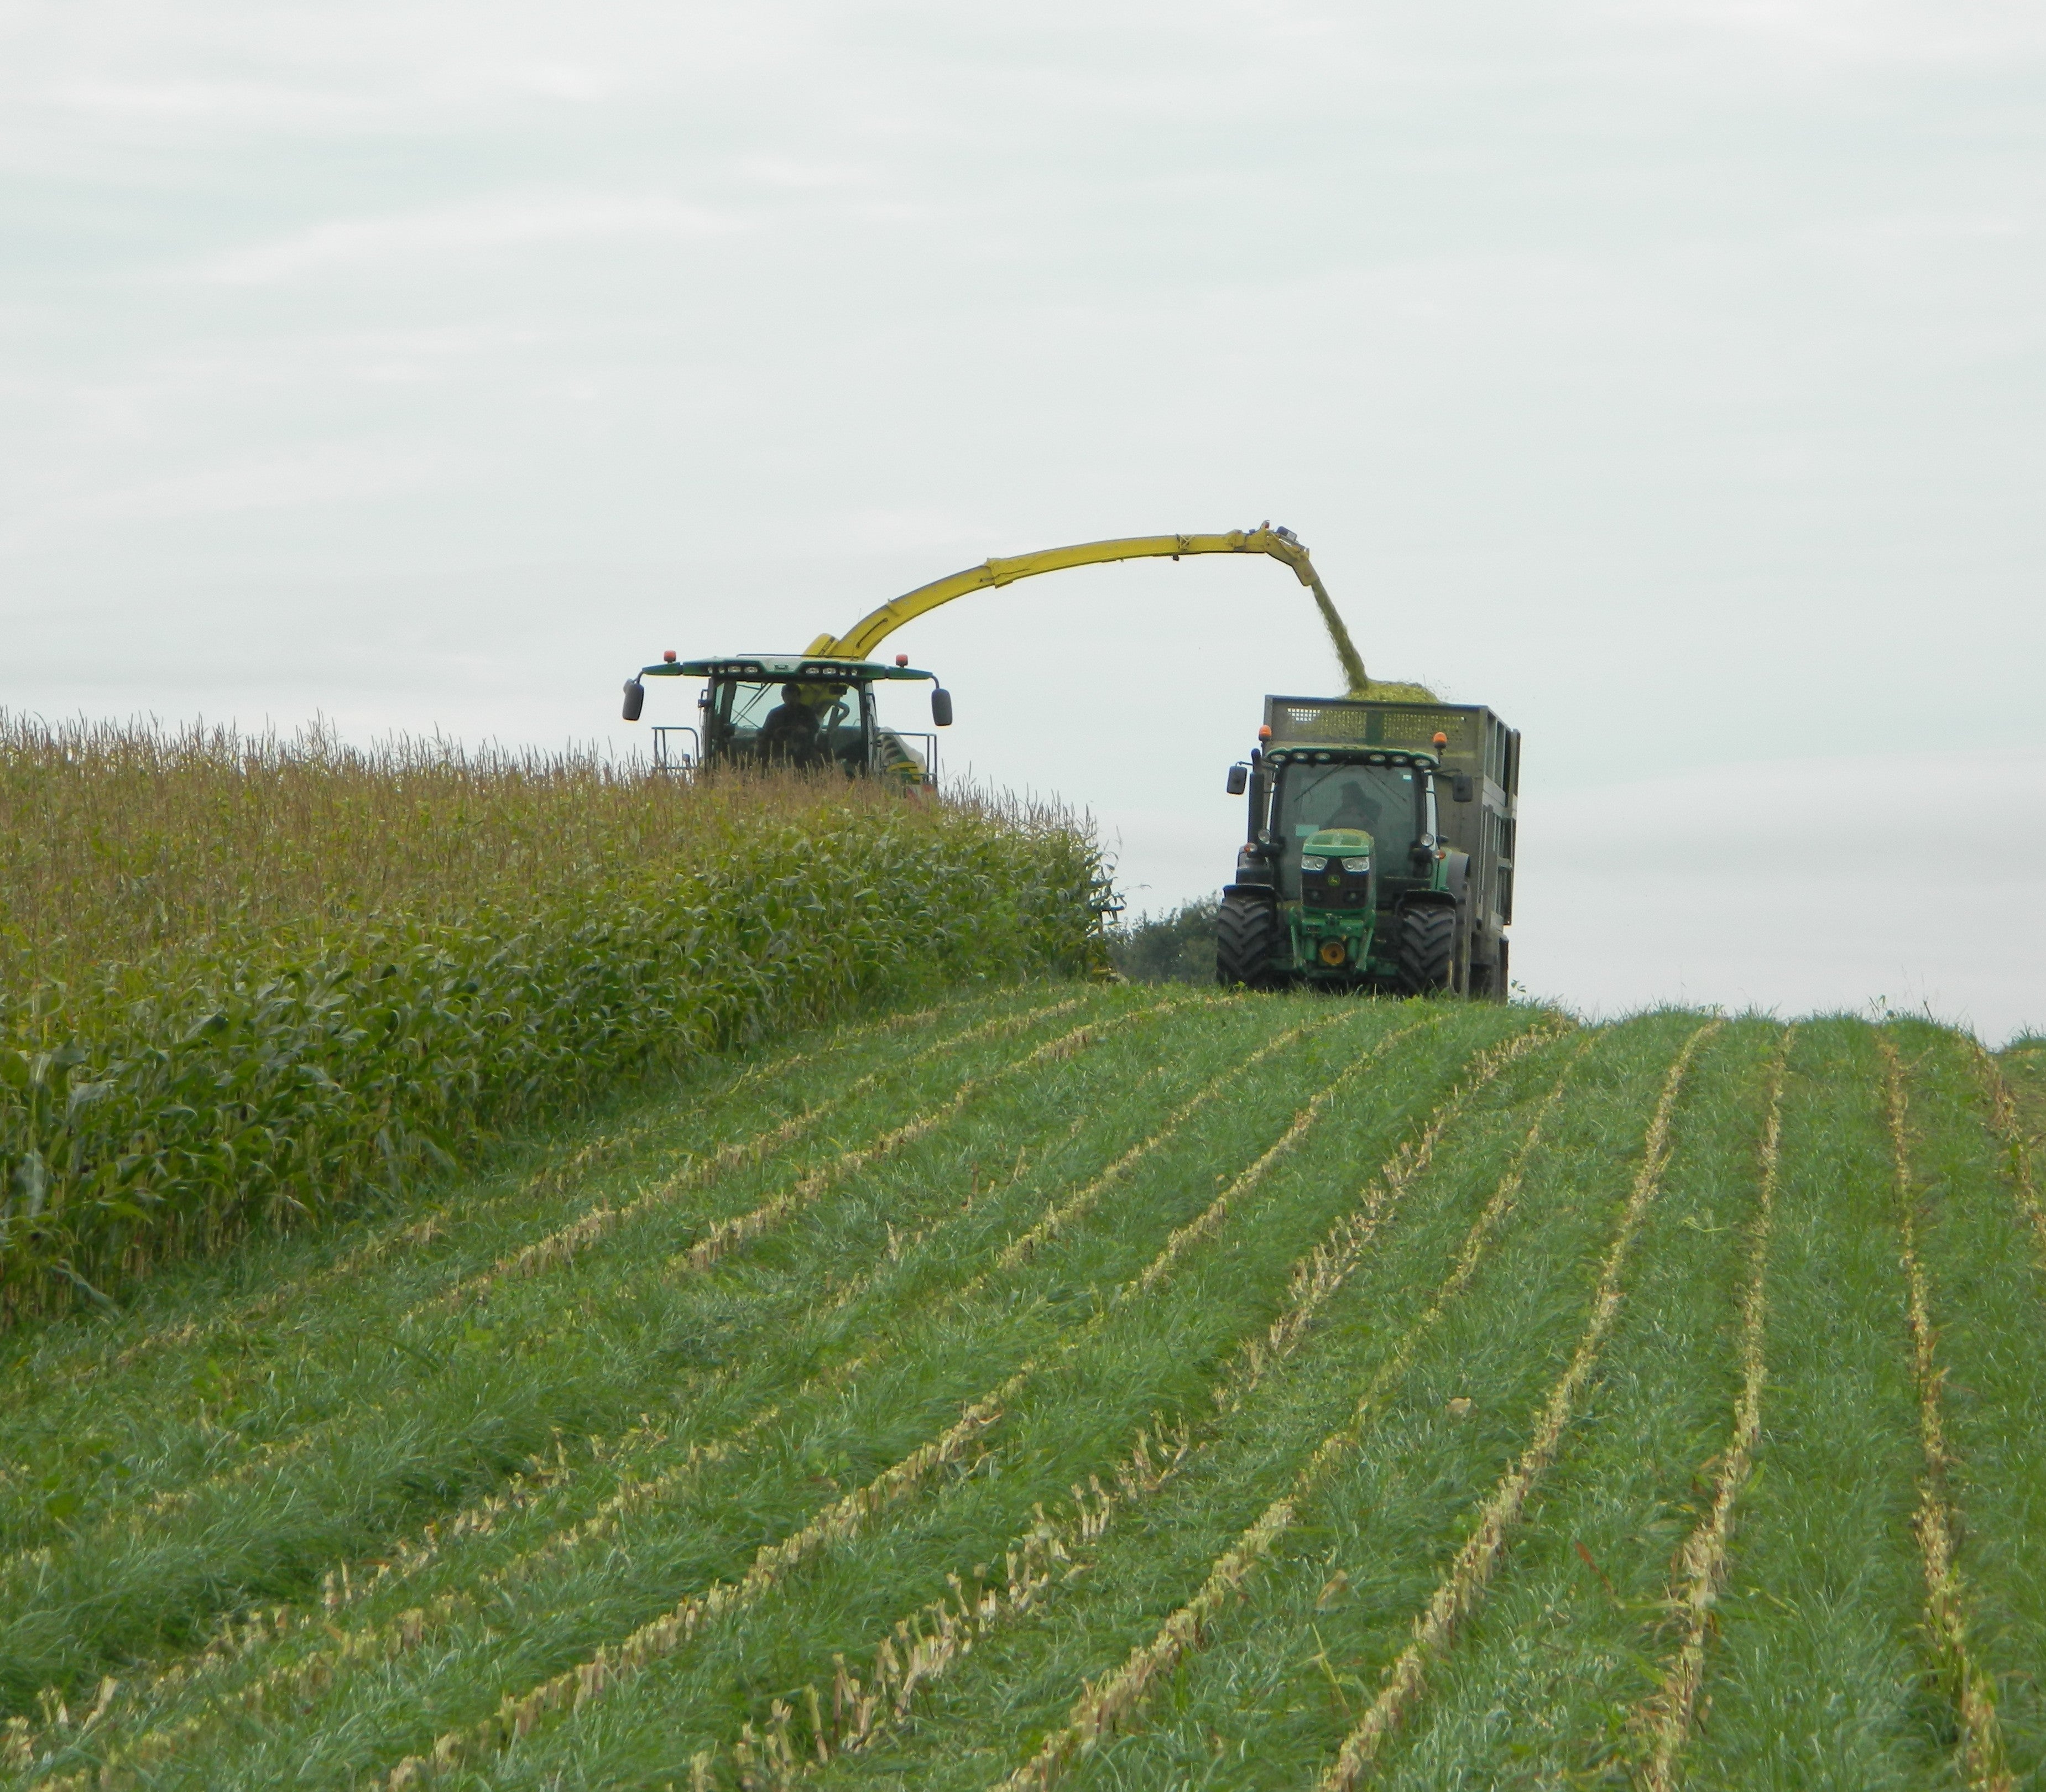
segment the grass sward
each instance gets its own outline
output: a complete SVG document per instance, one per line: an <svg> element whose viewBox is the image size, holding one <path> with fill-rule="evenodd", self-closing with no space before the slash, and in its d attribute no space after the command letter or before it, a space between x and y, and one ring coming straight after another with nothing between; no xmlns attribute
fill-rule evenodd
<svg viewBox="0 0 2046 1792"><path fill-rule="evenodd" d="M720 1529L730 1533L732 1516L742 1519L736 1534L724 1538L720 1556L741 1570L756 1548L746 1535L743 1513L789 1504L792 1492L816 1486L815 1468L851 1455L832 1478L859 1483L863 1471L871 1484L925 1442L942 1435L944 1426L956 1429L962 1406L971 1408L975 1376L983 1392L1026 1353L1033 1331L1040 1336L1049 1324L1053 1341L1090 1317L1093 1308L1083 1294L1077 1307L1071 1298L1047 1303L1044 1277L1079 1246L1091 1246L1094 1253L1127 1263L1126 1274L1141 1273L1143 1258L1129 1259L1145 1248L1143 1231L1126 1237L1134 1203L1139 1211L1164 1203L1149 1241L1150 1255L1176 1227L1163 1226L1175 1206L1183 1207L1188 1191L1183 1165L1213 1157L1213 1126L1234 1127L1240 1136L1245 1121L1219 1109L1208 1118L1210 1137L1191 1136L1179 1151L1164 1153L1145 1176L1134 1176L1119 1197L1118 1224L1065 1234L1033 1256L1029 1294L1018 1307L1013 1292L995 1305L994 1315L957 1315L926 1328L932 1334L908 1353L910 1361L898 1362L891 1383L886 1374L866 1378L844 1398L818 1403L797 1442L788 1437L772 1461L756 1462L737 1489L728 1482L704 1491L702 1504L662 1514L658 1547L703 1558ZM621 1637L635 1627L631 1621L584 1622L620 1613L631 1597L629 1587L593 1599L580 1590L565 1599L558 1585L535 1593L542 1613L558 1601L566 1608L519 1640L498 1686L516 1692L519 1658L544 1665L549 1639L543 1634L551 1623L582 1626L586 1662L589 1643ZM1269 1092L1297 1078L1299 1070L1278 1064L1269 1076L1248 1078L1231 1107L1237 1116L1245 1114L1245 1105L1267 1115L1264 1148L1286 1130L1285 1108L1271 1099ZM444 1654L420 1665L446 1682L451 1659L474 1674L482 1664L458 1643L444 1646ZM600 1566L592 1565L567 1584L579 1589L608 1584ZM642 1625L672 1605L672 1596L649 1608L641 1593L637 1622ZM1198 1232L1179 1248L1183 1259L1195 1261L1206 1242ZM818 1512L814 1490L790 1508L794 1519ZM1006 1305L1012 1337L1005 1343L990 1320L1002 1315ZM379 1718L371 1730L388 1735L392 1722L409 1724L411 1720ZM1320 1083L1344 1061L1323 1057L1330 1068L1315 1079ZM486 1687L485 1709L495 1705L501 1694ZM691 1529L692 1517L698 1510L703 1513L703 1531ZM799 1524L783 1535L799 1535L805 1527ZM635 1561L641 1549L652 1547L643 1542L632 1546ZM288 1739L278 1745L287 1751L299 1745ZM901 1439L899 1448L889 1447L890 1436ZM473 1630L467 1651L473 1651L477 1640ZM928 1385L933 1377L942 1378L936 1388ZM990 1352L998 1352L998 1361L988 1361ZM680 1525L683 1535L668 1535ZM365 1683L365 1693L380 1690ZM1178 1226L1188 1223L1183 1211ZM1321 1135L1310 1132L1309 1144ZM252 1778L263 1777L251 1767Z"/></svg>
<svg viewBox="0 0 2046 1792"><path fill-rule="evenodd" d="M373 1540L419 1512L455 1503L565 1434L619 1430L637 1417L653 1388L675 1381L677 1311L658 1289L672 1277L630 1248L645 1227L614 1238L598 1256L604 1295L574 1273L511 1280L493 1290L489 1303L400 1326L409 1278L387 1276L357 1300L326 1311L319 1335L284 1338L286 1361L358 1378L322 1387L313 1449L277 1449L260 1460L255 1473L217 1470L195 1494L178 1459L152 1510L136 1497L141 1474L127 1479L125 1516L89 1553L75 1546L25 1565L29 1580L0 1622L0 1670L25 1690L97 1674L93 1656L152 1645L151 1628L165 1642L210 1622L208 1601L224 1578L251 1601L300 1591L314 1568L366 1551ZM699 1230L735 1206L746 1211L758 1180L774 1180L774 1160L707 1189L702 1211L662 1211L652 1222ZM291 1417L305 1413L305 1390L280 1377L263 1385ZM237 1534L245 1551L227 1575L218 1550L203 1540L225 1529ZM145 1377L129 1412L146 1437L159 1393ZM995 1065L1019 1063L1018 1047L990 1045ZM205 1415L189 1450L206 1462ZM639 1382L618 1375L620 1361L641 1364ZM95 1414L102 1439L120 1413ZM265 1522L280 1510L292 1515L288 1525ZM94 1589L130 1588L118 1599Z"/></svg>
<svg viewBox="0 0 2046 1792"><path fill-rule="evenodd" d="M911 1605L864 1641L873 1651L873 1670L865 1680L845 1669L843 1652L813 1653L818 1675L743 1724L729 1751L702 1749L690 1757L691 1774L701 1777L720 1762L745 1778L756 1759L786 1770L799 1749L820 1763L836 1753L869 1748L902 1721L921 1688L933 1684L996 1625L1030 1612L1080 1570L1074 1558L1126 1511L1156 1493L1187 1458L1191 1435L1235 1407L1269 1370L1299 1346L1321 1310L1356 1270L1381 1229L1393 1221L1409 1186L1425 1172L1445 1134L1469 1100L1528 1052L1554 1036L1538 1029L1521 1033L1473 1060L1464 1079L1409 1133L1356 1200L1291 1267L1287 1304L1260 1336L1254 1333L1225 1353L1205 1395L1172 1412L1154 1412L1123 1440L1121 1454L1091 1466L1057 1499L1033 1504L1025 1528L991 1550L983 1529L941 1580L928 1574L922 1588L905 1589ZM990 1580L987 1559L999 1561L1004 1571ZM1139 1276L1125 1292L1141 1291L1148 1278ZM959 1504L969 1497L963 1489L951 1497ZM809 1601L829 1605L828 1592Z"/></svg>
<svg viewBox="0 0 2046 1792"><path fill-rule="evenodd" d="M1426 1690L1429 1660L1446 1652L1456 1631L1480 1602L1534 1489L1552 1464L1584 1392L1600 1366L1600 1358L1621 1307L1628 1261L1673 1151L1671 1124L1694 1052L1720 1025L1714 1021L1692 1033L1671 1064L1642 1148L1640 1164L1609 1248L1600 1261L1597 1285L1577 1346L1563 1373L1541 1403L1529 1442L1478 1510L1477 1521L1415 1625L1415 1638L1394 1662L1385 1686L1345 1736L1338 1756L1317 1782L1326 1792L1346 1792L1372 1775L1378 1751L1411 1712Z"/></svg>
<svg viewBox="0 0 2046 1792"><path fill-rule="evenodd" d="M1640 1776L1648 1792L1674 1792L1677 1759L1697 1717L1714 1604L1724 1584L1737 1501L1751 1473L1760 1440L1767 1369L1768 1283L1770 1235L1781 1161L1782 1087L1795 1028L1786 1028L1769 1064L1762 1134L1758 1149L1755 1210L1745 1229L1737 1352L1741 1377L1728 1442L1712 1466L1711 1499L1673 1560L1669 1605L1671 1617L1680 1627L1678 1647L1666 1663L1652 1694L1637 1703L1633 1726L1646 1739L1646 1755ZM1709 1218L1693 1222L1701 1231L1714 1230Z"/></svg>
<svg viewBox="0 0 2046 1792"><path fill-rule="evenodd" d="M778 1786L1226 1785L1511 1783L2014 1786L2041 1771L2043 1256L2036 1175L2036 1065L1916 1022L1721 1023L1677 1013L1585 1030L1503 1010L1067 989L918 1004L632 1097L434 1203L177 1270L123 1315L14 1342L45 1375L0 1410L0 1509L17 1514L15 1706L0 1762L44 1786ZM37 1658L36 1628L70 1625L88 1647Z"/></svg>
<svg viewBox="0 0 2046 1792"><path fill-rule="evenodd" d="M1924 1585L1913 1524L1923 1468L1896 1212L1896 1170L1883 1109L1884 1065L1871 1029L1855 1022L1822 1021L1801 1025L1785 1076L1770 1263L1770 1380L1761 1440L1716 1613L1718 1631L1702 1690L1711 1709L1685 1752L1684 1782L1779 1787L1921 1787L1943 1779L1953 1713L1928 1682L1921 1644Z"/></svg>
<svg viewBox="0 0 2046 1792"><path fill-rule="evenodd" d="M1894 1025L1905 1142L1899 1184L1908 1173L1912 1235L1933 1344L1945 1498L1954 1511L1951 1587L1973 1674L1963 1680L1949 1649L1945 1678L1956 1703L1963 1772L1978 1784L1994 1783L1999 1772L2024 1785L2046 1770L2046 1692L2040 1673L2046 1653L2046 1269L2027 1211L2030 1162L2012 1151L2008 1118L1981 1079L1981 1056L1972 1045L1931 1026Z"/></svg>
<svg viewBox="0 0 2046 1792"><path fill-rule="evenodd" d="M1695 1058L1685 1081L1676 1142L1628 1251L1617 1307L1573 1417L1546 1466L1531 1480L1525 1456L1501 1485L1523 1499L1518 1525L1494 1535L1497 1574L1481 1605L1465 1596L1453 1647L1442 1634L1448 1602L1432 1605L1414 1644L1431 1647L1426 1699L1407 1694L1397 1736L1380 1717L1369 1778L1411 1787L1450 1782L1569 1783L1653 1771L1634 1708L1662 1682L1663 1625L1680 1611L1665 1589L1674 1571L1688 1599L1692 1576L1680 1568L1712 1499L1710 1461L1724 1444L1753 1365L1739 1349L1745 1243L1757 1236L1769 1091L1782 1045L1780 1029L1747 1023L1731 1027ZM1362 1705L1380 1658L1368 1656L1347 1690Z"/></svg>
<svg viewBox="0 0 2046 1792"><path fill-rule="evenodd" d="M905 1242L886 1222L887 1250L873 1269L847 1283L806 1313L791 1314L787 1293L755 1284L749 1315L754 1335L794 1319L806 1322L806 1334L798 1334L792 1362L821 1359L831 1342L859 1337L860 1327L884 1324L890 1309L939 1292L943 1276L984 1256L992 1240L971 1244L953 1237L942 1255L924 1249L931 1238L967 1226L967 1216L982 1205L975 1173L967 1199L955 1206L948 1199L936 1219ZM597 1480L608 1489L594 1513L584 1512L494 1573L512 1572L531 1558L603 1535L625 1511L653 1503L704 1459L713 1459L749 1439L779 1414L778 1396L766 1396L732 1432L709 1442L682 1440L666 1428L634 1427ZM443 1536L471 1536L500 1530L508 1506L548 1490L547 1514L557 1517L563 1504L558 1477L543 1473L511 1497L499 1492L435 1529L434 1535L401 1550L402 1574L386 1562L360 1583L362 1593L395 1593L436 1562ZM1080 1195L1111 1186L1132 1161L1162 1144L1192 1114L1223 1092L1230 1079L1307 1034L1337 1024L1346 1017L1338 1014L1311 1017L1236 1049L1226 1069L1165 1115L1160 1126L1081 1184ZM381 1654L395 1634L415 1644L427 1631L415 1613L401 1613L394 1625L369 1622L291 1661L235 1696L242 1709L253 1709L266 1692L284 1691L330 1673L330 1663ZM813 1383L839 1382L888 1350L886 1330L851 1357L840 1351ZM1076 1199L1071 1183L1053 1172L1047 1210L1023 1236L1044 1234L1048 1221L1071 1211ZM256 1650L245 1635L231 1636L209 1661L245 1666ZM329 1613L354 1601L354 1586L344 1576L324 1601ZM986 1280L984 1271L941 1296L956 1303ZM1233 1039L1210 1026L1206 1045L1228 1049ZM273 1613L265 1630L289 1631L286 1615ZM1085 1108L1066 1134L1076 1135L1089 1118ZM1044 1161L1056 1173L1061 1162L1056 1148ZM1129 1123L1111 1102L1106 1118ZM1020 1182L1025 1149L1008 1180ZM1237 1018L1254 1023L1264 1018L1251 1010ZM1000 1218L999 1204L982 1220L990 1226ZM1157 1073L1199 1066L1160 1065ZM877 1288L884 1297L878 1307L871 1296ZM1001 1253L1006 1263L1014 1241ZM1028 1178L1031 1188L1046 1177Z"/></svg>
<svg viewBox="0 0 2046 1792"><path fill-rule="evenodd" d="M748 1608L798 1565L861 1534L870 1516L922 1489L932 1475L970 1450L981 1450L986 1432L1014 1415L1019 1400L1071 1375L1070 1359L1126 1307L1141 1316L1182 1261L1194 1261L1242 1201L1260 1190L1273 1164L1287 1161L1327 1109L1395 1038L1431 1023L1415 1021L1349 1058L1249 1163L1195 1213L1172 1227L1150 1259L1111 1296L1091 1292L1083 1308L1068 1307L1045 1335L1041 1309L1029 1329L1042 1341L1026 1355L1024 1338L977 1373L1006 1371L963 1403L955 1418L791 1535L759 1551L743 1575L724 1580L642 1624L627 1637L508 1702L487 1722L435 1744L434 1763L490 1753L522 1734L530 1724L570 1701L585 1705L596 1690L661 1661L691 1639L699 1625ZM923 1382L936 1372L953 1379L961 1362L986 1354L990 1327L976 1330L979 1351L962 1351L958 1334L944 1329L925 1354ZM1125 1226L1113 1240L1119 1255L1132 1243ZM1175 1184L1173 1204L1183 1200L1183 1184ZM919 1404L929 1396L918 1386Z"/></svg>
<svg viewBox="0 0 2046 1792"><path fill-rule="evenodd" d="M1959 1513L1955 1503L1955 1464L1946 1427L1941 1368L1931 1311L1929 1284L1918 1246L1920 1192L1913 1171L1905 1067L1894 1041L1883 1037L1878 1041L1884 1061L1883 1117L1890 1137L1901 1267L1904 1273L1913 1376L1917 1393L1922 1470L1920 1504L1914 1519L1925 1586L1926 1631L1959 1719L1959 1761L1969 1786L1986 1792L2008 1792L2010 1786L1993 1690L1968 1633L1970 1595L1958 1558Z"/></svg>
<svg viewBox="0 0 2046 1792"><path fill-rule="evenodd" d="M908 1770L921 1784L986 1783L1013 1754L1005 1737L1048 1718L1051 1734L1031 1751L1030 1778L1087 1758L1098 1773L1119 1778L1123 1750L1135 1748L1147 1767L1127 1767L1140 1783L1152 1771L1171 1773L1137 1737L1109 1742L1110 1724L1199 1668L1203 1620L1232 1605L1260 1558L1291 1524L1273 1524L1272 1492L1306 1470L1315 1481L1416 1359L1428 1360L1464 1288L1484 1262L1525 1175L1531 1201L1545 1204L1550 1180L1589 1141L1566 1137L1561 1153L1549 1145L1522 1161L1511 1154L1529 1137L1525 1112L1498 1141L1499 1157L1456 1153L1457 1203L1415 1209L1338 1299L1300 1373L1282 1373L1236 1415L1208 1463L1181 1480L1161 1509L1110 1543L1088 1582L1094 1589L1040 1632L976 1654L952 1704L928 1726L933 1743L878 1756L872 1771L885 1781ZM943 1721L970 1699L973 1711L1002 1713L998 1734L979 1722ZM1600 1150L1608 1122L1603 1095L1587 1104ZM1334 1420L1334 1442L1315 1463L1314 1440ZM1075 1711L1071 1687L1078 1677L1091 1689ZM1197 1759L1209 1768L1215 1763L1203 1732ZM1532 1098L1537 1108L1550 1091L1550 1072ZM1118 1632L1136 1647L1106 1653ZM1599 1083L1612 1073L1596 1065L1588 1074ZM1232 1755L1228 1771L1241 1775L1245 1765ZM1356 1330L1359 1313L1373 1316L1368 1328ZM1526 1356L1525 1337L1514 1338L1519 1358Z"/></svg>

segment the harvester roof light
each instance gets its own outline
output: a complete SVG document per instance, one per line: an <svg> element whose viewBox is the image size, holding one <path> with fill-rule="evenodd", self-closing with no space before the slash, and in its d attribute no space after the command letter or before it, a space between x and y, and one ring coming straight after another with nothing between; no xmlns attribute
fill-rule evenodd
<svg viewBox="0 0 2046 1792"><path fill-rule="evenodd" d="M894 663L899 667L907 666L909 662L908 655L905 653L898 653L894 658Z"/></svg>
<svg viewBox="0 0 2046 1792"><path fill-rule="evenodd" d="M1432 743L1438 751L1446 747L1448 742L1448 737L1446 732L1438 730L1432 737Z"/></svg>
<svg viewBox="0 0 2046 1792"><path fill-rule="evenodd" d="M1268 741L1272 737L1272 731L1268 724L1260 724L1257 732L1257 739L1261 742Z"/></svg>
<svg viewBox="0 0 2046 1792"><path fill-rule="evenodd" d="M1330 763L1331 755L1326 752L1320 752L1314 755L1317 763Z"/></svg>
<svg viewBox="0 0 2046 1792"><path fill-rule="evenodd" d="M1388 763L1387 755L1382 753L1376 753L1369 755L1369 763L1381 765Z"/></svg>
<svg viewBox="0 0 2046 1792"><path fill-rule="evenodd" d="M663 651L662 658L664 663L674 663L677 662L678 656L677 650L670 649Z"/></svg>

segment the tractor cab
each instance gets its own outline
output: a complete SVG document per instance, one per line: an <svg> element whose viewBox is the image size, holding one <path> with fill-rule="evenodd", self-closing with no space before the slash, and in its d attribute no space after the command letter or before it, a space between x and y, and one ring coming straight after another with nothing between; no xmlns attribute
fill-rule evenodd
<svg viewBox="0 0 2046 1792"><path fill-rule="evenodd" d="M623 719L637 721L643 709L646 677L701 678L695 724L656 726L654 763L662 769L732 768L838 771L847 776L878 776L920 790L936 786L936 736L897 726L886 696L892 685L917 681L930 682L932 726L948 726L952 721L951 698L930 672L909 667L902 655L893 664L820 657L753 655L681 662L671 652L626 683Z"/></svg>
<svg viewBox="0 0 2046 1792"><path fill-rule="evenodd" d="M1276 870L1283 898L1319 906L1353 906L1330 900L1327 867L1334 863L1352 882L1369 873L1384 894L1403 893L1418 875L1425 882L1431 871L1437 833L1433 755L1421 751L1371 755L1334 752L1269 754L1270 806L1265 833L1266 860Z"/></svg>

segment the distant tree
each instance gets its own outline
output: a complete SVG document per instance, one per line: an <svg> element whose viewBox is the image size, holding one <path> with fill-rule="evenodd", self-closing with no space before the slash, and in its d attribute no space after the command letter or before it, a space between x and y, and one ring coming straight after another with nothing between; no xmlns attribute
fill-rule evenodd
<svg viewBox="0 0 2046 1792"><path fill-rule="evenodd" d="M1133 982L1212 983L1215 977L1215 927L1220 899L1211 896L1190 902L1176 910L1157 916L1145 914L1112 929L1109 937L1110 956L1116 968Z"/></svg>

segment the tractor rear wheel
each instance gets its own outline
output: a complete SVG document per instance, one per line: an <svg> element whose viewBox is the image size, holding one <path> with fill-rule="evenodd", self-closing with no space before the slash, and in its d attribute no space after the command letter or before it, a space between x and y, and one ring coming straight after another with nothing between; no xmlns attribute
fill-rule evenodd
<svg viewBox="0 0 2046 1792"><path fill-rule="evenodd" d="M1254 898L1225 896L1219 906L1217 923L1217 980L1223 987L1241 986L1259 989L1272 987L1276 981L1272 963L1278 948L1280 929L1276 910L1272 903Z"/></svg>
<svg viewBox="0 0 2046 1792"><path fill-rule="evenodd" d="M1453 907L1434 904L1416 904L1404 910L1400 915L1396 949L1401 985L1411 994L1438 993L1449 986L1453 970L1457 929L1457 910Z"/></svg>

